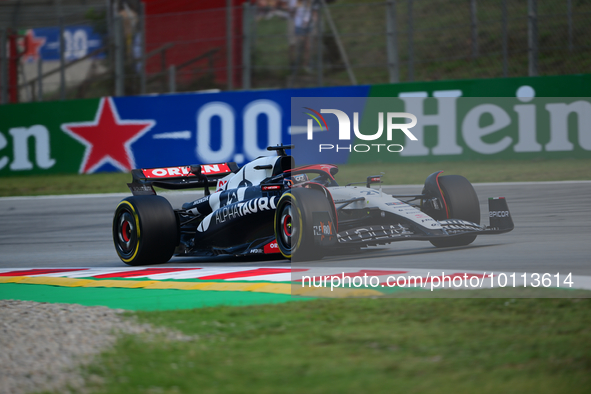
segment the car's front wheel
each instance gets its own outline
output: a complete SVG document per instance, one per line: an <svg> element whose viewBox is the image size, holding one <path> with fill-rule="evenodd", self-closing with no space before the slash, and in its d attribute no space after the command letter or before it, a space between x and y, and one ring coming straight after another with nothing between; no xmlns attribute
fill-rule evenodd
<svg viewBox="0 0 591 394"><path fill-rule="evenodd" d="M480 207L477 195L471 183L465 177L457 175L450 175L446 176L440 176L438 180L444 200L445 212L439 217L434 216L436 220L448 219L459 219L469 221L473 223L480 224ZM429 241L436 247L447 247L464 246L470 244L476 239L477 235L470 234L460 235L460 236L441 239L437 239Z"/></svg>
<svg viewBox="0 0 591 394"><path fill-rule="evenodd" d="M321 222L315 223L314 215L321 215L325 218L323 224L328 231L333 233L336 226L334 215L334 207L323 191L317 189L295 188L282 195L277 205L275 216L274 230L278 246L283 256L298 261L302 261L322 258L325 249L315 241L315 227ZM333 237L336 241L336 233Z"/></svg>
<svg viewBox="0 0 591 394"><path fill-rule="evenodd" d="M131 266L165 263L172 257L179 238L176 216L170 204L165 198L158 196L133 196L122 200L117 207L114 216L112 229L115 248L118 255L123 262Z"/></svg>

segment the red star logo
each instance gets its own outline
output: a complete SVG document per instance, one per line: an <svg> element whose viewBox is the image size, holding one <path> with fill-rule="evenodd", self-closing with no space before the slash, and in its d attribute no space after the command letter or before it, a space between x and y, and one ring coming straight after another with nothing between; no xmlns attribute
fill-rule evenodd
<svg viewBox="0 0 591 394"><path fill-rule="evenodd" d="M155 120L120 120L116 107L111 98L104 98L100 101L98 110L94 121L88 122L62 124L62 130L86 146L84 157L79 172L84 173L92 173L108 162L124 172L135 168L135 162L131 148L132 144L155 125Z"/></svg>
<svg viewBox="0 0 591 394"><path fill-rule="evenodd" d="M26 33L24 40L25 40L24 47L26 50L22 55L24 61L38 60L39 56L39 52L40 48L44 45L46 41L46 37L36 37L33 30L29 29Z"/></svg>

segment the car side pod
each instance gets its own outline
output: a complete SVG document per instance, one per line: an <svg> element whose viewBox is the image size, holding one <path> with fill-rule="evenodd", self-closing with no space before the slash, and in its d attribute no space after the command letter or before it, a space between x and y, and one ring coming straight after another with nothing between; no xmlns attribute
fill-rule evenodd
<svg viewBox="0 0 591 394"><path fill-rule="evenodd" d="M510 231L514 229L514 225L505 197L494 197L488 199L489 207L489 214L490 226L487 230L494 232L506 232Z"/></svg>

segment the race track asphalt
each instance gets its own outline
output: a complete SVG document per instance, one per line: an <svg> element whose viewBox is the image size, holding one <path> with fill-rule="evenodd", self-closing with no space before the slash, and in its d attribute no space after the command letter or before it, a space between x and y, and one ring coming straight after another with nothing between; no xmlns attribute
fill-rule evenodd
<svg viewBox="0 0 591 394"><path fill-rule="evenodd" d="M324 259L318 264L323 266L344 267L451 269L463 270L553 273L572 273L576 275L591 275L591 181L576 182L474 184L481 203L482 223L488 224L487 197L506 196L515 225L515 231L501 235L481 236L470 246L457 248L437 249L427 242L410 241L393 243L387 246L364 249L358 253ZM117 204L126 194L26 197L0 198L0 268L83 267L126 267L116 256L111 238L111 224L113 212ZM192 258L173 258L166 266L198 267L230 264L234 266L289 266L289 260L270 258L264 260L231 257L214 259ZM199 193L164 193L175 208L184 202L199 198ZM420 193L421 185L409 186L384 187L384 192L400 194Z"/></svg>

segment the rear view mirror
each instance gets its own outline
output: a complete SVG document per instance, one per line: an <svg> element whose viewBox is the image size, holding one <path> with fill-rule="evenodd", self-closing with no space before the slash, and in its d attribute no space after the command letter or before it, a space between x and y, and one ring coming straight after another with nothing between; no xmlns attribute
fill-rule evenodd
<svg viewBox="0 0 591 394"><path fill-rule="evenodd" d="M369 188L371 184L382 183L382 179L381 181L382 175L373 175L367 177L366 187L368 187Z"/></svg>

